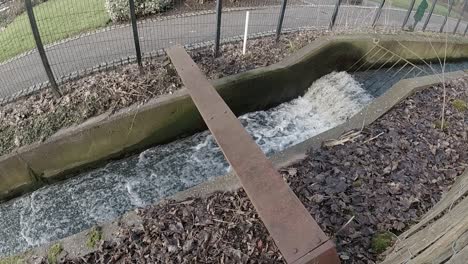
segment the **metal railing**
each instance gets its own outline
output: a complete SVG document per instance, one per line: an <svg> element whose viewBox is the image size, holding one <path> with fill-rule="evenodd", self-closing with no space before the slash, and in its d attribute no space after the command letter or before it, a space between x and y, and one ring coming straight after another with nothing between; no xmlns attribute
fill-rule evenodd
<svg viewBox="0 0 468 264"><path fill-rule="evenodd" d="M144 59L163 54L161 50L176 44L190 45L209 41L214 43L214 55L219 56L221 40L243 35L245 24L245 11L250 10L249 34L269 33L276 34L277 41L285 29L305 28L323 30L402 30L445 32L452 34L466 35L468 25L464 20L464 12L467 0L455 7L453 0L434 0L421 12L421 1L409 0L409 8L404 9L393 5L391 0L360 1L350 0L242 0L235 1L208 0L82 0L78 2L69 0L50 0L46 2L26 0L8 0L16 3L20 1L24 6L25 13L16 17L0 31L0 103L5 102L40 89L48 87L60 97L60 85L65 82L96 71L104 70L115 65L136 62L141 66ZM146 10L145 2L160 3L158 11ZM112 3L121 3L118 15L110 12ZM439 13L441 9L447 10L444 15Z"/></svg>

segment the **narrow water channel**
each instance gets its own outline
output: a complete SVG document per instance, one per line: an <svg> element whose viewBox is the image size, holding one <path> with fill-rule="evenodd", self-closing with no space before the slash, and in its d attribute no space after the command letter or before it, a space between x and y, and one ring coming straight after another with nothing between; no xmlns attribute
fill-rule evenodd
<svg viewBox="0 0 468 264"><path fill-rule="evenodd" d="M204 131L193 136L148 149L139 154L120 160L111 162L100 168L92 170L65 181L44 187L31 193L7 202L0 205L0 256L10 255L74 234L98 224L114 219L135 208L154 203L168 196L228 172L229 167L209 131ZM314 82L305 95L266 111L252 112L239 117L242 123L267 155L271 155L331 128L341 123L367 105L376 96L381 94L398 80L398 76L386 81L379 75L382 71L355 74L356 79L346 72L332 73ZM455 70L465 68L466 64L460 64Z"/></svg>
<svg viewBox="0 0 468 264"><path fill-rule="evenodd" d="M74 234L92 226L118 217L132 209L154 203L163 198L228 172L229 166L208 130L165 145L153 147L137 155L109 163L103 167L87 172L65 181L44 187L32 193L0 205L0 255L7 255ZM349 74L342 72L328 75L315 82L305 95L266 111L248 113L239 118L249 132L267 155L271 155L288 147L301 142L342 122L365 106L373 98Z"/></svg>

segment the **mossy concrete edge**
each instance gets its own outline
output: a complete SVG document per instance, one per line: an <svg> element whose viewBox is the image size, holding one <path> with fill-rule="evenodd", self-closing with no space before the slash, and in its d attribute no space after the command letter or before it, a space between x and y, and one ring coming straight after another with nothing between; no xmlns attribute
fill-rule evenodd
<svg viewBox="0 0 468 264"><path fill-rule="evenodd" d="M96 166L107 160L130 154L154 145L166 143L178 138L190 135L206 127L186 90L182 89L173 95L167 95L152 100L144 105L128 107L112 115L108 113L91 119L82 124L60 131L45 141L20 148L14 152L0 157L0 200L9 199L47 184L72 176L79 171ZM446 43L445 39L433 38L428 46L428 38L420 39L408 36L366 35L324 37L315 41L279 63L213 81L215 87L237 116L247 112L266 109L304 94L313 81L333 71L347 70L352 64L363 56L366 63L380 64L378 60L364 56L375 44L377 38L380 45L410 60L422 58L429 60L436 60L438 55L444 52L447 43L449 50L446 56L450 59L468 58L468 41L456 39ZM418 54L404 49L402 45L410 50L416 50Z"/></svg>
<svg viewBox="0 0 468 264"><path fill-rule="evenodd" d="M372 123L394 107L401 101L415 93L422 90L441 83L439 74L417 78L402 80L397 83L385 93L371 102L367 108L354 115L346 122L287 149L277 154L270 158L277 169L289 166L304 159L307 153L310 149L319 148L325 141L337 139L344 133L351 130L359 129ZM68 257L77 257L85 255L95 250L87 247L88 234L93 230L94 227L63 239L29 250L24 253L16 256L23 258L26 263L33 263L42 257L46 257L50 246L59 243L63 246L64 255ZM175 194L157 203L162 204L168 201L182 201L194 197L205 197L215 192L224 192L235 191L242 187L234 172L232 172L203 183L181 192ZM103 240L114 241L117 239L117 234L121 225L137 226L141 225L142 220L135 211L131 211L116 220L100 225ZM448 81L457 79L466 76L466 72L461 71L445 74L445 80Z"/></svg>

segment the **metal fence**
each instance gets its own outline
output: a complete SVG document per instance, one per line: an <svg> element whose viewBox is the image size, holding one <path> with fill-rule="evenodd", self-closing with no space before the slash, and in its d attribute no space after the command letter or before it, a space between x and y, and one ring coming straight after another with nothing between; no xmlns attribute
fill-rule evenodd
<svg viewBox="0 0 468 264"><path fill-rule="evenodd" d="M427 8L421 9L423 0L408 0L407 9L396 5L390 0L194 0L82 0L78 1L68 0L5 0L0 5L0 13L9 9L8 4L15 4L17 14L0 32L0 103L50 86L59 94L61 83L100 70L161 55L163 49L176 44L189 45L194 48L204 45L215 45L214 52L218 53L219 43L242 35L244 31L246 11L250 12L249 35L262 34L276 34L278 38L286 30L306 29L348 31L389 30L407 30L444 32L452 34L466 35L468 24L463 20L467 1L443 0L427 0ZM117 3L124 6L121 20L111 21L107 7L109 3ZM146 13L141 11L148 7L147 2L166 4L158 12ZM415 19L417 11L423 15L416 24Z"/></svg>

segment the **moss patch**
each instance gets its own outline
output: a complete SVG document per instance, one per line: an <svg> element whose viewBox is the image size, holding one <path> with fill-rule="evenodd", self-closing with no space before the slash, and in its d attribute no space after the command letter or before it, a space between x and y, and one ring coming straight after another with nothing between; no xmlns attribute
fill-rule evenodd
<svg viewBox="0 0 468 264"><path fill-rule="evenodd" d="M50 247L47 257L48 261L49 264L54 264L58 263L58 259L57 259L60 254L63 250L63 246L59 243L57 243Z"/></svg>
<svg viewBox="0 0 468 264"><path fill-rule="evenodd" d="M91 231L87 234L87 238L86 245L88 248L95 248L95 247L102 238L102 229L99 227L93 227Z"/></svg>
<svg viewBox="0 0 468 264"><path fill-rule="evenodd" d="M14 257L9 257L1 259L0 260L0 264L21 264L25 263L24 259L22 257L18 256L12 256Z"/></svg>
<svg viewBox="0 0 468 264"><path fill-rule="evenodd" d="M456 100L452 101L452 106L457 110L461 112L463 112L467 110L468 108L467 104L464 100L458 99L454 99Z"/></svg>
<svg viewBox="0 0 468 264"><path fill-rule="evenodd" d="M358 179L352 183L353 187L357 188L361 187L363 183L361 179Z"/></svg>
<svg viewBox="0 0 468 264"><path fill-rule="evenodd" d="M442 121L440 120L436 120L434 123L435 128L443 130L447 130L449 126L449 124L446 119L443 124L442 126Z"/></svg>
<svg viewBox="0 0 468 264"><path fill-rule="evenodd" d="M372 239L371 246L373 251L379 254L383 253L385 250L393 244L393 235L389 232L384 232L380 233L376 233Z"/></svg>

